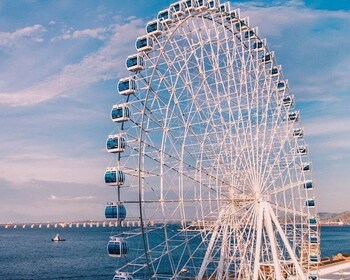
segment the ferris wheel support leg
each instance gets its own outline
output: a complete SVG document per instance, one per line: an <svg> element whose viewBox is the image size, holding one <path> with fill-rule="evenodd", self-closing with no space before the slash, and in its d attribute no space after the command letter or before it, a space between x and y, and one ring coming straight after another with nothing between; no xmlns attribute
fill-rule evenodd
<svg viewBox="0 0 350 280"><path fill-rule="evenodd" d="M262 237L263 219L263 215L264 209L262 204L260 202L259 209L257 220L257 241L256 243L255 254L254 269L253 280L258 280L259 274L260 259L261 247Z"/></svg>
<svg viewBox="0 0 350 280"><path fill-rule="evenodd" d="M278 280L282 280L282 277L280 264L277 252L277 246L274 233L270 214L268 210L267 208L266 210L266 205L264 205L264 209L263 210L264 214L265 226L269 240L270 240L270 245L272 253L273 261L274 265L275 279Z"/></svg>
<svg viewBox="0 0 350 280"><path fill-rule="evenodd" d="M217 277L215 277L219 280L223 280L225 272L224 271L224 264L227 264L228 258L227 253L229 248L227 248L228 244L228 240L227 237L228 233L228 229L227 226L225 226L222 240L222 244L221 248L220 257L219 263L217 271ZM226 259L226 263L225 261Z"/></svg>
<svg viewBox="0 0 350 280"><path fill-rule="evenodd" d="M283 242L286 247L289 254L292 260L296 270L298 277L298 279L302 280L306 280L305 274L304 274L300 265L296 257L294 252L291 247L285 234L281 227L281 226L270 205L269 204L269 209L270 215L281 237Z"/></svg>
<svg viewBox="0 0 350 280"><path fill-rule="evenodd" d="M202 263L200 270L196 279L199 280L201 280L203 277L207 267L210 261L210 259L215 242L217 238L219 227L220 226L216 226L214 231L212 235L210 240L209 245Z"/></svg>

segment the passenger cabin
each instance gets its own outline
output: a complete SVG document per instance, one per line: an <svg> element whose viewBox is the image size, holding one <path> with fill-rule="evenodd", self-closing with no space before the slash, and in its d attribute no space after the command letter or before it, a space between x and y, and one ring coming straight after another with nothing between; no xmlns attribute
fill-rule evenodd
<svg viewBox="0 0 350 280"><path fill-rule="evenodd" d="M263 57L261 58L262 62L266 64L271 63L272 63L273 53L274 52L269 52L271 53L265 53Z"/></svg>
<svg viewBox="0 0 350 280"><path fill-rule="evenodd" d="M304 189L313 189L313 182L311 181L306 181L308 182L304 183Z"/></svg>
<svg viewBox="0 0 350 280"><path fill-rule="evenodd" d="M287 84L287 82L285 81L279 81L277 84L277 90L280 92L285 91Z"/></svg>
<svg viewBox="0 0 350 280"><path fill-rule="evenodd" d="M219 9L220 13L227 14L229 14L231 9L230 8L230 2L226 2L224 3L219 6Z"/></svg>
<svg viewBox="0 0 350 280"><path fill-rule="evenodd" d="M294 97L292 96L285 96L282 100L283 104L285 107L289 107L293 104L294 100Z"/></svg>
<svg viewBox="0 0 350 280"><path fill-rule="evenodd" d="M120 186L124 184L125 182L125 176L124 172L121 171L116 168L107 168L107 169L105 172L105 176L104 176L106 184L112 186Z"/></svg>
<svg viewBox="0 0 350 280"><path fill-rule="evenodd" d="M158 36L162 33L163 29L163 25L160 21L156 20L156 21L149 22L146 27L146 31L148 35Z"/></svg>
<svg viewBox="0 0 350 280"><path fill-rule="evenodd" d="M109 241L107 245L107 250L110 257L120 258L123 257L127 256L129 249L126 241L122 238L116 237L117 236L112 236Z"/></svg>
<svg viewBox="0 0 350 280"><path fill-rule="evenodd" d="M139 71L144 69L144 62L143 57L138 54L136 54L134 55L128 56L127 60L126 61L126 66L128 71Z"/></svg>
<svg viewBox="0 0 350 280"><path fill-rule="evenodd" d="M195 9L198 11L204 11L208 9L207 4L207 0L195 0Z"/></svg>
<svg viewBox="0 0 350 280"><path fill-rule="evenodd" d="M316 254L310 254L309 257L309 261L312 263L318 263L319 261L319 256Z"/></svg>
<svg viewBox="0 0 350 280"><path fill-rule="evenodd" d="M249 22L248 18L245 18L241 20L235 24L236 30L239 31L247 31L249 28Z"/></svg>
<svg viewBox="0 0 350 280"><path fill-rule="evenodd" d="M122 272L116 271L115 276L114 274L113 280L132 280L134 279L130 274L126 272Z"/></svg>
<svg viewBox="0 0 350 280"><path fill-rule="evenodd" d="M184 5L185 7L184 6L185 11L191 12L192 11L195 9L195 0L188 0L184 1Z"/></svg>
<svg viewBox="0 0 350 280"><path fill-rule="evenodd" d="M293 136L296 138L302 138L303 136L303 129L301 128L297 128L293 130Z"/></svg>
<svg viewBox="0 0 350 280"><path fill-rule="evenodd" d="M226 18L227 21L235 23L236 21L236 28L238 31L241 30L241 24L242 23L238 22L240 17L240 10L238 9L234 9L236 10L229 11Z"/></svg>
<svg viewBox="0 0 350 280"><path fill-rule="evenodd" d="M113 105L111 112L111 118L113 122L118 122L116 123L124 122L128 121L130 118L130 112L129 107L125 104L120 104L118 105Z"/></svg>
<svg viewBox="0 0 350 280"><path fill-rule="evenodd" d="M309 163L302 163L301 167L302 171L306 172L311 171L311 164Z"/></svg>
<svg viewBox="0 0 350 280"><path fill-rule="evenodd" d="M158 13L158 17L157 17L160 22L168 24L172 23L173 19L172 14L170 10L171 9L165 9L167 10L163 10Z"/></svg>
<svg viewBox="0 0 350 280"><path fill-rule="evenodd" d="M127 95L134 94L136 91L136 84L135 80L131 77L127 77L129 78L124 78L119 80L118 85L118 90L119 94L123 95Z"/></svg>
<svg viewBox="0 0 350 280"><path fill-rule="evenodd" d="M217 11L219 7L219 1L217 0L208 0L207 2L207 6L208 10L213 11Z"/></svg>
<svg viewBox="0 0 350 280"><path fill-rule="evenodd" d="M315 200L313 199L309 199L307 200L306 201L306 206L309 207L315 207Z"/></svg>
<svg viewBox="0 0 350 280"><path fill-rule="evenodd" d="M120 135L109 135L109 136L106 142L106 148L108 152L113 153L119 153L124 152L126 144L125 138Z"/></svg>
<svg viewBox="0 0 350 280"><path fill-rule="evenodd" d="M319 280L318 274L316 273L310 273L308 276L308 280Z"/></svg>
<svg viewBox="0 0 350 280"><path fill-rule="evenodd" d="M153 40L148 36L143 36L145 37L141 37L137 38L136 43L135 41L135 46L137 50L137 51L141 51L148 52L152 50L153 48Z"/></svg>
<svg viewBox="0 0 350 280"><path fill-rule="evenodd" d="M170 4L170 9L171 13L175 16L182 16L185 12L185 3L182 1L180 1L175 3L171 5Z"/></svg>
<svg viewBox="0 0 350 280"><path fill-rule="evenodd" d="M309 226L317 226L317 218L313 217L311 218L309 218L308 222Z"/></svg>
<svg viewBox="0 0 350 280"><path fill-rule="evenodd" d="M318 237L313 235L312 234L309 238L309 242L312 244L318 244Z"/></svg>
<svg viewBox="0 0 350 280"><path fill-rule="evenodd" d="M248 30L243 33L244 40L245 39L253 39L257 38L256 33L257 33L257 29L255 28Z"/></svg>
<svg viewBox="0 0 350 280"><path fill-rule="evenodd" d="M299 117L299 112L295 111L291 112L289 112L288 115L288 120L291 121L298 121Z"/></svg>
<svg viewBox="0 0 350 280"><path fill-rule="evenodd" d="M274 77L278 76L279 74L279 68L277 66L273 66L275 67L272 67L271 72L271 76Z"/></svg>
<svg viewBox="0 0 350 280"><path fill-rule="evenodd" d="M105 215L106 219L116 219L119 221L123 221L126 217L126 209L124 205L122 204L108 204L105 209Z"/></svg>
<svg viewBox="0 0 350 280"><path fill-rule="evenodd" d="M263 49L264 48L264 44L263 41L255 41L252 46L253 49L259 51Z"/></svg>
<svg viewBox="0 0 350 280"><path fill-rule="evenodd" d="M297 154L300 155L307 155L307 148L305 146L301 146L297 148Z"/></svg>

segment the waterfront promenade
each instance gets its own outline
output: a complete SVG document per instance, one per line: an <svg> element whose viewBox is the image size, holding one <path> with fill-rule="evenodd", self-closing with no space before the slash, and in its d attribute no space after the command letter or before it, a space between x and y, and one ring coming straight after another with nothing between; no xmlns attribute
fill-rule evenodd
<svg viewBox="0 0 350 280"><path fill-rule="evenodd" d="M344 262L331 265L323 267L320 268L320 280L341 280L350 279L350 261L344 261Z"/></svg>

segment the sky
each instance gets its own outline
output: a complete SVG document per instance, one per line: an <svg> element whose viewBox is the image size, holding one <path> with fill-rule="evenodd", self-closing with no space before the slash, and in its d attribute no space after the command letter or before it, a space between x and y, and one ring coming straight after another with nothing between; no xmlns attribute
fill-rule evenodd
<svg viewBox="0 0 350 280"><path fill-rule="evenodd" d="M103 219L105 203L113 199L114 193L103 181L103 174L111 159L105 148L106 137L115 128L109 116L112 105L123 101L115 89L118 79L127 75L124 63L126 56L135 52L134 42L137 37L145 33L145 24L157 16L158 11L168 7L172 2L167 0L135 0L131 1L97 0L73 1L0 0L0 223L13 222L35 222L92 219ZM322 212L338 212L350 210L350 100L350 2L345 0L334 1L326 0L291 1L234 1L230 6L241 8L241 16L249 16L251 26L258 26L260 36L266 37L270 49L274 51L278 63L282 65L284 74L295 97L309 146L317 192L318 210Z"/></svg>

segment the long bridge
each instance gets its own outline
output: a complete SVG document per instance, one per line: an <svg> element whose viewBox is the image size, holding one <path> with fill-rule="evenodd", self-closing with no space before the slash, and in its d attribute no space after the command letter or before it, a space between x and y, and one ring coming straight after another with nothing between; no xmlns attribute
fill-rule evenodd
<svg viewBox="0 0 350 280"><path fill-rule="evenodd" d="M75 228L84 227L82 228L91 227L89 228L96 227L119 227L118 222L104 221L79 221L77 222L55 222L33 223L8 223L0 224L0 228L10 229L23 228ZM140 221L137 221L134 220L130 221L122 221L121 224L122 227L139 227L141 226ZM150 222L151 226L155 225L153 221Z"/></svg>

